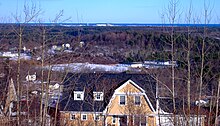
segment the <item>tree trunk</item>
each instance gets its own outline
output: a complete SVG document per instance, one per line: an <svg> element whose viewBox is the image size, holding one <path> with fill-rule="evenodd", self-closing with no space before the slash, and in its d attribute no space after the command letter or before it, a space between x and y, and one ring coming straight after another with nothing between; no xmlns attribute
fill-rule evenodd
<svg viewBox="0 0 220 126"><path fill-rule="evenodd" d="M42 52L41 56L42 54L41 59L41 97L40 112L40 125L42 125L43 119L43 101L44 97L43 99L44 86L44 82L43 84L44 80L44 69L43 71L44 63L44 55L45 41L45 32L46 32L44 28L43 29L43 34L42 43L43 41L42 46Z"/></svg>
<svg viewBox="0 0 220 126"><path fill-rule="evenodd" d="M20 58L22 45L22 32L21 23L19 26L19 42L18 55L18 59L17 64L18 62L17 73L17 93L18 97L17 104L17 125L20 125L20 96L21 98L20 91L20 70L21 62Z"/></svg>
<svg viewBox="0 0 220 126"><path fill-rule="evenodd" d="M219 125L218 124L218 117L219 109L218 111L219 107L219 102L220 88L220 76L218 82L218 87L216 101L216 107L215 120L215 126Z"/></svg>

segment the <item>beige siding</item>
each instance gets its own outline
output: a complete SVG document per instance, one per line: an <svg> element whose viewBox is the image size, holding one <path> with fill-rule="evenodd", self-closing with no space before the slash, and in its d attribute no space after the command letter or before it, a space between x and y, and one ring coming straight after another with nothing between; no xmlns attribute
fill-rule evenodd
<svg viewBox="0 0 220 126"><path fill-rule="evenodd" d="M143 92L132 84L130 83L129 83L122 88L116 92L115 91L115 95L112 99L111 102L108 107L107 112L108 115L147 115L154 114L154 113L151 109L147 101L145 95L144 97ZM148 117L147 120L148 124L152 126L156 125L156 121L155 117ZM141 103L140 105L135 105L134 103L134 99L135 95L140 95ZM125 105L121 105L119 104L120 100L120 95L125 95L126 99L126 103ZM107 124L112 124L112 116L108 116L106 120ZM117 118L115 126L118 126L118 120Z"/></svg>
<svg viewBox="0 0 220 126"><path fill-rule="evenodd" d="M118 92L117 91L115 96L112 100L108 108L108 112L106 113L113 115L130 114L151 114L153 113L144 95L142 95L140 96L141 100L141 104L139 105L134 105L134 97L136 96L128 93L133 93L138 94L142 93L141 91L131 84L128 84ZM126 98L126 105L120 105L119 103L120 97L120 93L124 94Z"/></svg>
<svg viewBox="0 0 220 126"><path fill-rule="evenodd" d="M116 93L128 93L126 92L135 93L141 93L141 90L139 89L129 82L129 83L125 85L122 89L121 89Z"/></svg>
<svg viewBox="0 0 220 126"><path fill-rule="evenodd" d="M108 116L106 119L106 122L107 126L109 125L112 126L119 126L119 118L116 118L116 122L114 125L112 122L112 116ZM155 117L151 116L150 117L146 117L147 122L147 126L156 126L156 121ZM129 116L128 118L128 125L131 126L136 126L134 122L134 121L129 120Z"/></svg>
<svg viewBox="0 0 220 126"><path fill-rule="evenodd" d="M113 126L119 126L118 122L118 118L116 118L116 123L114 125L112 122L112 116L108 116L106 119L106 122L107 126L110 125L111 126L115 125Z"/></svg>
<svg viewBox="0 0 220 126"><path fill-rule="evenodd" d="M152 116L148 117L148 126L156 126L156 118Z"/></svg>
<svg viewBox="0 0 220 126"><path fill-rule="evenodd" d="M146 101L146 100L143 95L139 97L142 99L141 100L141 104L139 105L134 105L134 96L130 96L128 95L124 96L126 97L126 105L120 105L119 103L120 95L116 95L108 109L108 112L107 113L112 115L113 113L113 115L130 114L151 114L153 113L148 104Z"/></svg>
<svg viewBox="0 0 220 126"><path fill-rule="evenodd" d="M75 119L73 120L71 120L71 112L62 112L61 114L61 118L60 122L61 120L61 125L74 126L78 126L78 125L82 126L86 126L90 125L91 126L95 126L95 124L100 125L102 125L103 121L101 120L103 119L101 116L99 121L95 121L94 119L94 115L91 113L87 113L75 114ZM82 120L81 118L81 114L87 114L87 120Z"/></svg>

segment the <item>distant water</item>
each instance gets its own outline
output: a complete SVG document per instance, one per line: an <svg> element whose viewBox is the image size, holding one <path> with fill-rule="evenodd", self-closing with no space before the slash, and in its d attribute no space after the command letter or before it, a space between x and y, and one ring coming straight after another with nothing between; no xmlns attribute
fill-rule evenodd
<svg viewBox="0 0 220 126"><path fill-rule="evenodd" d="M109 26L120 26L118 27L122 26L123 28L123 26L136 27L172 27L170 26L179 27L184 27L188 26L193 27L205 27L203 26L210 27L220 27L220 24L150 24L134 23L29 23L24 25L39 26L39 25L48 26L65 26L69 27L74 26L98 26L102 27ZM1 23L0 25L4 24L6 23ZM7 22L6 24L8 24Z"/></svg>

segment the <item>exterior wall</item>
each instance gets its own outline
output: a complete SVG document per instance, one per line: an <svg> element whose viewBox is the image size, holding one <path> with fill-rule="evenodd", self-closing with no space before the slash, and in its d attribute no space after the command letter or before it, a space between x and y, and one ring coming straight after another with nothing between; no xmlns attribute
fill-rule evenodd
<svg viewBox="0 0 220 126"><path fill-rule="evenodd" d="M156 117L152 116L151 115L148 119L148 126L156 126Z"/></svg>
<svg viewBox="0 0 220 126"><path fill-rule="evenodd" d="M159 120L158 125L165 126L169 125L171 126L175 125L173 123L174 118L172 114L171 116L170 114L168 115L160 115L160 118L158 118ZM187 121L185 116L181 115L176 115L177 123L177 125L185 125L183 126L187 125ZM190 120L190 125L197 125L197 116L195 115L196 116L191 115ZM205 116L199 116L198 118L199 120L198 125L201 126L205 126Z"/></svg>
<svg viewBox="0 0 220 126"><path fill-rule="evenodd" d="M120 118L118 117L116 117L116 122L114 125L112 122L113 117L112 119L113 116L107 116L106 121L105 125L106 124L108 126L120 126L119 122ZM156 121L155 117L151 116L153 117L149 116L150 117L146 116L146 123L147 121L146 126L156 126ZM130 120L129 118L132 118L128 116L128 120L127 125L130 126L137 126L137 124L135 124L134 120Z"/></svg>
<svg viewBox="0 0 220 126"><path fill-rule="evenodd" d="M103 119L101 116L100 119L99 121L95 121L94 118L94 114L92 113L85 112L87 113L80 112L82 113L80 114L79 112L72 113L70 112L61 112L61 116L60 125L62 126L66 125L67 126L79 126L77 125L84 126L95 126L95 125L99 126L103 124ZM85 114L87 114L87 120L83 120L81 119L81 114ZM71 120L71 114L74 114L75 115L75 119Z"/></svg>
<svg viewBox="0 0 220 126"><path fill-rule="evenodd" d="M119 117L116 117L116 123L113 125L118 126L119 126L119 120L120 116L130 115L131 116L127 116L127 124L131 123L132 121L129 120L129 117L139 116L141 115L146 117L146 121L148 125L152 126L156 125L156 118L152 115L154 115L154 113L151 109L149 103L148 104L145 94L144 96L144 92L139 89L132 84L130 83L129 83L125 85L120 89L116 91L107 109L107 115L111 115L106 118L106 124L112 125L112 121L113 115ZM141 101L140 105L135 105L134 102L135 96L140 96L140 101ZM123 95L124 95L126 100L124 101L126 101L125 105L120 105L120 96Z"/></svg>
<svg viewBox="0 0 220 126"><path fill-rule="evenodd" d="M115 93L129 93L127 92L134 93L142 93L142 91L129 82L128 84L127 84L122 88ZM123 85L122 84L122 86L123 86Z"/></svg>
<svg viewBox="0 0 220 126"><path fill-rule="evenodd" d="M146 101L146 100L143 95L140 96L141 100L141 104L139 105L134 105L134 96L132 95L125 95L126 99L126 101L125 105L121 105L119 104L120 96L121 95L116 95L114 99L112 101L111 106L109 106L108 111L107 113L113 115L122 115L127 114L125 115L136 114L153 114L153 113L148 104Z"/></svg>
<svg viewBox="0 0 220 126"><path fill-rule="evenodd" d="M107 115L105 124L108 126L119 126L119 124L118 121L119 123L119 118L116 118L116 123L114 123L116 124L112 123L112 116L108 116Z"/></svg>
<svg viewBox="0 0 220 126"><path fill-rule="evenodd" d="M149 104L148 104L146 99L142 92L131 84L129 83L123 88L117 92L115 92L115 96L112 100L108 109L107 113L111 115L121 115L128 114L126 115L133 114L153 114L153 112L150 108ZM135 95L139 95L141 100L141 104L139 105L134 105L134 99ZM125 95L126 99L126 104L124 105L120 105L119 103L120 97L121 95Z"/></svg>

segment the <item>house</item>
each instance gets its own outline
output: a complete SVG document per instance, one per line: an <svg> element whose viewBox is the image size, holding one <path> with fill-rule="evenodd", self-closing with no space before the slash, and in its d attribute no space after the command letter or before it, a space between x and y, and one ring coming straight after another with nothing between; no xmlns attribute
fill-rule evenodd
<svg viewBox="0 0 220 126"><path fill-rule="evenodd" d="M26 60L30 60L31 58L31 57L30 53L25 53L27 52L23 53L21 51L20 55L17 53L7 52L3 52L2 55L3 57L7 58L7 57L11 59L9 60L18 60L18 58Z"/></svg>
<svg viewBox="0 0 220 126"><path fill-rule="evenodd" d="M18 53L5 52L3 52L2 56L5 57L18 57Z"/></svg>
<svg viewBox="0 0 220 126"><path fill-rule="evenodd" d="M53 53L57 52L70 51L71 53L72 48L70 44L69 43L66 43L62 44L52 45L51 49L48 50L48 53L54 54Z"/></svg>
<svg viewBox="0 0 220 126"><path fill-rule="evenodd" d="M79 45L81 48L85 46L85 42L81 41L79 44Z"/></svg>
<svg viewBox="0 0 220 126"><path fill-rule="evenodd" d="M0 125L16 125L16 119L18 115L17 108L16 108L19 101L20 105L20 109L19 116L21 120L23 120L23 123L27 124L27 122L33 122L34 118L32 117L37 116L36 111L37 109L38 111L39 106L39 102L35 99L32 101L28 100L24 97L23 96L19 99L17 95L14 83L12 77L9 82L9 84L7 84L7 88L6 92L7 94L5 97L5 99L2 99L1 103L0 118ZM25 120L24 118L28 115L30 116L29 120L24 121ZM37 103L38 105L36 108Z"/></svg>
<svg viewBox="0 0 220 126"><path fill-rule="evenodd" d="M173 125L173 120L174 118L172 106L172 100L168 99L159 99L156 92L157 86L156 80L154 79L153 75L146 74L128 73L69 73L66 77L64 83L63 95L59 103L59 119L57 119L60 125L96 125L115 126L138 125L144 126L169 125ZM183 111L177 111L176 116L179 125L185 118L184 113L180 113ZM204 116L199 116L199 125L204 125ZM176 107L181 110L181 105ZM192 115L191 119L194 119L194 115Z"/></svg>
<svg viewBox="0 0 220 126"><path fill-rule="evenodd" d="M29 72L28 75L27 74L26 78L27 83L29 81L36 81L36 71L33 75L29 75Z"/></svg>
<svg viewBox="0 0 220 126"><path fill-rule="evenodd" d="M143 66L146 68L163 68L172 67L170 66L178 67L177 61L144 61Z"/></svg>

